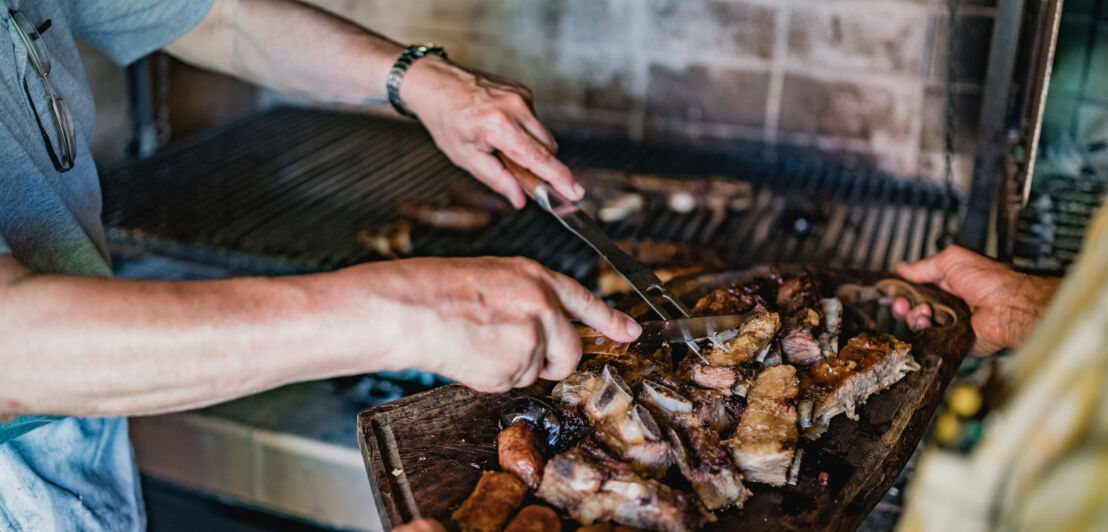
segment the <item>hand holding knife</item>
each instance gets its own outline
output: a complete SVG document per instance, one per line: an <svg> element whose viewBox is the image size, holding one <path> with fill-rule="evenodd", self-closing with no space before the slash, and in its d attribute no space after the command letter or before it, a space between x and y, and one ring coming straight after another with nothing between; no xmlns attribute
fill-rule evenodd
<svg viewBox="0 0 1108 532"><path fill-rule="evenodd" d="M654 273L645 265L622 250L604 234L594 220L582 211L576 204L564 198L531 172L500 153L499 158L508 170L516 177L524 191L544 209L556 217L565 227L588 243L619 273L626 279L640 297L662 318L663 322L672 320L673 316L666 308L667 302L676 308L680 318L689 319L693 317L686 305L666 288ZM668 328L681 337L692 351L706 363L709 363L696 344L691 327L692 322L679 323ZM712 328L706 336L716 348L726 350L725 346L716 333L720 328ZM702 324L715 326L714 320L705 320Z"/></svg>

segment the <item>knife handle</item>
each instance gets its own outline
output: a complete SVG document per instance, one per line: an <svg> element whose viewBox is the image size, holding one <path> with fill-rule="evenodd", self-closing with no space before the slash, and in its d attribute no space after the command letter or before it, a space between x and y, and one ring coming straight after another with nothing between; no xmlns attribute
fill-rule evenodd
<svg viewBox="0 0 1108 532"><path fill-rule="evenodd" d="M626 343L617 342L606 337L595 329L579 323L573 323L581 339L583 354L588 355L600 354L619 355L625 354L631 344Z"/></svg>
<svg viewBox="0 0 1108 532"><path fill-rule="evenodd" d="M544 181L529 170L520 165L498 150L497 155L503 164L516 179L519 183L526 194L534 200L536 191L540 186L546 185Z"/></svg>

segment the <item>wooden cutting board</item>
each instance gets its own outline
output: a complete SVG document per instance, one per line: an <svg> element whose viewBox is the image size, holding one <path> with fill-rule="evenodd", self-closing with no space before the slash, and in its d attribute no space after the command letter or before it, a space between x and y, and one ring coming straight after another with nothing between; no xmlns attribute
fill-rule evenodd
<svg viewBox="0 0 1108 532"><path fill-rule="evenodd" d="M880 286L887 291L913 291L914 299L948 309L943 324L912 336L913 354L922 367L888 390L871 398L860 410L858 422L839 415L821 440L799 444L805 450L798 485L778 489L748 483L755 493L741 510L724 511L708 530L760 529L767 530L849 530L855 528L887 491L917 445L947 386L974 341L968 310L961 301L933 287L911 286L901 281L887 281L887 274L806 268L830 286L849 285L872 296L872 287ZM501 406L509 399L524 394L546 396L554 383L540 382L528 388L501 394L481 394L454 384L412 396L360 413L358 420L360 446L386 530L417 517L432 517L446 523L452 510L471 493L482 470L498 469L495 445ZM671 290L690 303L716 287L751 279L769 271L765 266L689 277L672 281ZM620 306L637 316L645 311L645 306L628 299ZM785 276L802 270L798 267L781 267ZM826 486L819 482L820 472L828 473Z"/></svg>

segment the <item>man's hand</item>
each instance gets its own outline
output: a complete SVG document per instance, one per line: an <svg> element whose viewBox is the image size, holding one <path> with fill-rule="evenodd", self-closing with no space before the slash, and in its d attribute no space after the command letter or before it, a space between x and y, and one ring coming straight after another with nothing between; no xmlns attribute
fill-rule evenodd
<svg viewBox="0 0 1108 532"><path fill-rule="evenodd" d="M978 339L972 353L981 356L992 354L1001 349L1018 347L1035 327L1050 301L1061 280L1054 278L1039 277L1018 273L1005 265L957 246L951 246L935 256L912 264L900 264L897 272L907 280L918 283L935 283L942 289L964 300L972 311L972 326ZM906 320L912 330L920 330L931 326L932 310L926 304L913 307L907 299L901 297L894 300L892 309L895 316Z"/></svg>
<svg viewBox="0 0 1108 532"><path fill-rule="evenodd" d="M516 180L497 158L495 152L499 151L551 184L561 195L576 201L585 195L583 187L576 182L568 168L555 157L557 146L553 136L533 114L531 91L519 84L500 77L464 69L438 57L426 57L415 62L409 70L401 87L401 99L419 118L431 134L439 148L454 162L503 195L518 209L526 203L526 197Z"/></svg>
<svg viewBox="0 0 1108 532"><path fill-rule="evenodd" d="M613 310L581 285L530 260L519 258L477 258L473 259L414 259L367 264L338 273L347 279L336 286L340 293L345 285L353 288L350 308L361 307L379 322L380 342L389 348L385 363L398 369L413 367L446 375L480 391L499 392L529 385L537 379L561 380L573 372L582 354L581 339L567 317L571 315L616 341L629 342L637 338L642 328L627 315ZM366 296L356 286L368 286Z"/></svg>

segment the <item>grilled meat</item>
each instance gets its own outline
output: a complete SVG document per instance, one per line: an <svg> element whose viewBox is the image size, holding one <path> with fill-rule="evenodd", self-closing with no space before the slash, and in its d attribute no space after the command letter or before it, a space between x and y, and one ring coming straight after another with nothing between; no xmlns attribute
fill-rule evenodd
<svg viewBox="0 0 1108 532"><path fill-rule="evenodd" d="M671 426L667 431L674 458L681 472L689 482L705 507L712 510L733 506L740 507L750 493L742 484L742 475L735 467L720 441L718 431L709 426L708 420L704 419L705 408L696 406L697 401L688 398L673 388L660 382L645 380L639 400ZM715 408L709 407L708 415L730 417L720 401Z"/></svg>
<svg viewBox="0 0 1108 532"><path fill-rule="evenodd" d="M790 314L801 309L814 307L818 303L819 295L818 287L811 276L807 274L802 274L795 277L782 281L777 290L775 299L780 311L785 314Z"/></svg>
<svg viewBox="0 0 1108 532"><path fill-rule="evenodd" d="M564 381L555 388L555 397L565 405L579 405L595 431L596 438L602 442L618 456L632 465L635 470L649 476L659 477L668 469L672 462L668 441L664 440L660 429L648 410L635 402L630 388L611 366L605 366L598 375L580 372L568 378L569 385Z"/></svg>
<svg viewBox="0 0 1108 532"><path fill-rule="evenodd" d="M357 232L356 237L359 242L369 249L384 257L395 258L412 254L413 246L411 239L411 223L406 220L399 220L394 223L377 229L364 229Z"/></svg>
<svg viewBox="0 0 1108 532"><path fill-rule="evenodd" d="M456 230L471 230L486 226L492 221L492 213L488 210L458 205L451 205L439 202L415 200L402 200L396 204L396 212L398 216L410 219L424 225L441 229Z"/></svg>
<svg viewBox="0 0 1108 532"><path fill-rule="evenodd" d="M619 247L651 268L663 283L679 276L687 275L723 266L723 261L708 249L670 242L648 240L637 241L622 241L618 243ZM630 292L632 288L622 276L612 268L606 260L600 259L598 263L598 291L601 296Z"/></svg>
<svg viewBox="0 0 1108 532"><path fill-rule="evenodd" d="M707 316L737 314L751 310L757 305L768 306L768 303L774 301L778 286L778 280L774 277L764 277L745 283L739 283L717 289L700 298L692 310L693 315L703 315Z"/></svg>
<svg viewBox="0 0 1108 532"><path fill-rule="evenodd" d="M637 529L618 525L613 525L609 523L598 523L580 527L577 532L636 532Z"/></svg>
<svg viewBox="0 0 1108 532"><path fill-rule="evenodd" d="M783 486L787 482L789 469L792 464L798 438L797 422L799 417L793 402L798 393L798 380L795 367L785 364L766 369L756 378L747 395L747 405L733 437L725 442L730 449L735 462L750 481L763 483L775 486Z"/></svg>
<svg viewBox="0 0 1108 532"><path fill-rule="evenodd" d="M741 325L738 333L735 337L725 341L727 350L713 349L706 350L705 355L712 366L736 366L755 358L769 346L781 324L778 314L767 311L763 306L758 306L752 311L756 315Z"/></svg>
<svg viewBox="0 0 1108 532"><path fill-rule="evenodd" d="M504 532L561 532L561 521L556 512L548 507L537 505L530 505L521 509L504 530Z"/></svg>
<svg viewBox="0 0 1108 532"><path fill-rule="evenodd" d="M735 385L741 381L741 374L738 368L733 366L712 366L704 364L699 361L692 361L689 365L689 377L691 381L702 387L719 391L728 394L732 393Z"/></svg>
<svg viewBox="0 0 1108 532"><path fill-rule="evenodd" d="M593 443L587 440L571 450L554 456L546 465L542 483L537 493L540 498L568 512L575 520L585 525L606 521L648 530L678 531L694 530L705 523L713 521L714 517L702 511L698 503L689 496L652 479L639 476L626 464L608 455Z"/></svg>
<svg viewBox="0 0 1108 532"><path fill-rule="evenodd" d="M690 426L668 431L676 462L681 473L690 483L705 508L715 510L731 507L740 508L751 493L742 483L743 477L722 445L718 433L708 427Z"/></svg>
<svg viewBox="0 0 1108 532"><path fill-rule="evenodd" d="M520 506L527 492L527 486L512 473L484 471L475 489L451 516L462 532L500 532L508 521Z"/></svg>
<svg viewBox="0 0 1108 532"><path fill-rule="evenodd" d="M844 413L851 419L858 419L855 409L866 401L870 396L895 384L909 372L918 370L919 366L911 356L910 345L899 341L891 335L875 335L863 332L847 342L838 353L837 357L825 359L804 369L800 375L805 397L814 401L811 426L805 429L805 437L816 439L825 431L834 416Z"/></svg>
<svg viewBox="0 0 1108 532"><path fill-rule="evenodd" d="M541 481L541 474L543 466L542 443L531 424L526 421L520 420L511 424L499 433L497 440L499 463L503 470L514 474L524 482L531 489L537 489Z"/></svg>
<svg viewBox="0 0 1108 532"><path fill-rule="evenodd" d="M810 307L801 307L787 317L783 326L783 335L780 342L782 352L786 361L793 364L809 364L821 358L823 351L812 330L820 324L820 315Z"/></svg>
<svg viewBox="0 0 1108 532"><path fill-rule="evenodd" d="M451 180L447 185L447 189L451 197L451 204L497 213L507 212L512 210L510 203L501 195L472 179Z"/></svg>

